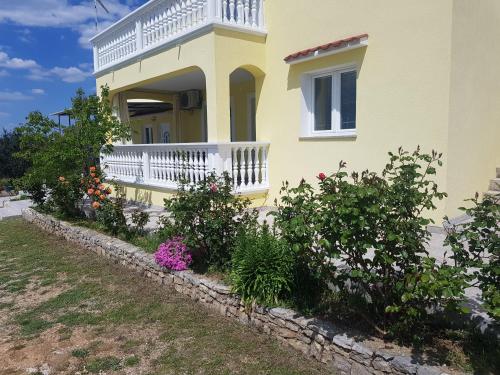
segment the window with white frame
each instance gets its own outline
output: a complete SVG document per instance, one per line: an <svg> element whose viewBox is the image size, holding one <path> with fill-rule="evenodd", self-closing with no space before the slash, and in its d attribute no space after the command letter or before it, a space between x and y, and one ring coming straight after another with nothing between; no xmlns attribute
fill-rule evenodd
<svg viewBox="0 0 500 375"><path fill-rule="evenodd" d="M333 69L325 70L304 75L302 85L304 108L302 131L302 135L311 137L320 136L346 136L355 135L356 129L356 88L357 72L355 68L351 68Z"/></svg>

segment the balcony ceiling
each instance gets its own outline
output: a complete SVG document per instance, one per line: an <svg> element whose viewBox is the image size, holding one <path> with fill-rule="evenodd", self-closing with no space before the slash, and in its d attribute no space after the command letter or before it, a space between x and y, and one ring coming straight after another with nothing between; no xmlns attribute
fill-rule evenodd
<svg viewBox="0 0 500 375"><path fill-rule="evenodd" d="M201 70L197 70L182 75L167 79L162 80L152 83L141 86L137 89L151 90L154 91L168 91L173 92L190 90L194 89L201 90L205 90L205 76Z"/></svg>

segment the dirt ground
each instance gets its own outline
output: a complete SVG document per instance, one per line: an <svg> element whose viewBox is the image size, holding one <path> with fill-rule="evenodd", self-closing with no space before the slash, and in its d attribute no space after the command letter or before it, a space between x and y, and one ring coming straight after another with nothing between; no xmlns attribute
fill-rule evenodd
<svg viewBox="0 0 500 375"><path fill-rule="evenodd" d="M177 293L158 286L104 259L85 252L66 242L43 232L17 219L0 222L0 374L176 374L331 374L330 369L280 345L270 338L211 312Z"/></svg>

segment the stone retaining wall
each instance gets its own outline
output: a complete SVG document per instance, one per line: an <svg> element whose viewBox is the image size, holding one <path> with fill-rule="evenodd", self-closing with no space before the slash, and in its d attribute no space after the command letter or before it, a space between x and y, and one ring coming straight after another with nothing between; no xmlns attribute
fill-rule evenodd
<svg viewBox="0 0 500 375"><path fill-rule="evenodd" d="M404 356L396 356L380 351L371 349L356 341L349 333L339 329L329 323L313 318L306 318L292 310L281 308L267 308L257 307L252 311L246 310L237 295L231 293L228 286L207 279L190 271L170 271L158 266L155 262L153 256L130 244L87 228L78 227L37 212L31 209L23 210L24 219L51 233L77 244L83 248L112 259L126 267L136 271L158 283L173 288L178 292L186 295L223 315L234 318L247 325L252 326L305 354L331 366L341 375L392 374L445 375L439 368L421 365L410 357Z"/></svg>

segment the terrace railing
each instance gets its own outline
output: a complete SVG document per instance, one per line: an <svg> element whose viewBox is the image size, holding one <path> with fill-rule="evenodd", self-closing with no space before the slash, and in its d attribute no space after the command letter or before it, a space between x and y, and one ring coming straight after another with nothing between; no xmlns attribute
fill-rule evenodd
<svg viewBox="0 0 500 375"><path fill-rule="evenodd" d="M203 143L115 145L112 154L101 156L101 165L108 177L119 182L170 189L176 189L181 181L193 184L203 179L210 173L214 172L218 174L226 172L232 177L234 193L253 193L265 191L269 188L268 169L268 155L269 143L257 142L236 142L232 143Z"/></svg>
<svg viewBox="0 0 500 375"><path fill-rule="evenodd" d="M193 35L211 25L218 25L250 33L265 34L264 11L263 0L151 0L106 29L91 39L93 45L94 61L94 72L99 72L163 46L174 45L182 38Z"/></svg>

